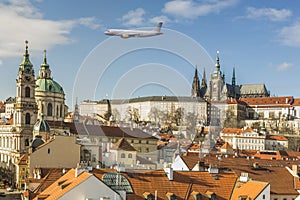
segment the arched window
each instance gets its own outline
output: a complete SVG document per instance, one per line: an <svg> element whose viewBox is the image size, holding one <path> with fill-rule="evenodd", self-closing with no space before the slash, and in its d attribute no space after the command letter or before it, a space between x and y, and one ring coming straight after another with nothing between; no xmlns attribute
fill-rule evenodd
<svg viewBox="0 0 300 200"><path fill-rule="evenodd" d="M61 103L60 108L60 117L62 117L62 109L63 105Z"/></svg>
<svg viewBox="0 0 300 200"><path fill-rule="evenodd" d="M132 154L130 152L128 155L128 158L132 158Z"/></svg>
<svg viewBox="0 0 300 200"><path fill-rule="evenodd" d="M25 97L29 98L30 96L30 87L25 87Z"/></svg>
<svg viewBox="0 0 300 200"><path fill-rule="evenodd" d="M56 113L57 118L59 114L59 106L57 104Z"/></svg>
<svg viewBox="0 0 300 200"><path fill-rule="evenodd" d="M122 153L121 156L121 158L125 158L125 153Z"/></svg>
<svg viewBox="0 0 300 200"><path fill-rule="evenodd" d="M41 113L44 113L44 104L41 104Z"/></svg>
<svg viewBox="0 0 300 200"><path fill-rule="evenodd" d="M25 124L30 124L30 113L26 113L25 118Z"/></svg>
<svg viewBox="0 0 300 200"><path fill-rule="evenodd" d="M48 103L47 110L47 116L52 116L52 104L50 103Z"/></svg>

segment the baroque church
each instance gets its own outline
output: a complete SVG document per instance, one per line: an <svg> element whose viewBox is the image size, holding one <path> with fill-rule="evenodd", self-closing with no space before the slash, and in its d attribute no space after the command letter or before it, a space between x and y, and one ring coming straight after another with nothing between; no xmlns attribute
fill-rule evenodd
<svg viewBox="0 0 300 200"><path fill-rule="evenodd" d="M270 95L269 91L266 88L265 84L242 84L240 85L236 84L235 68L233 68L233 71L231 84L225 82L225 76L221 71L219 58L219 54L217 51L216 62L214 72L210 76L209 84L207 83L205 69L204 70L201 85L199 80L197 67L195 70L195 73L192 85L191 96L194 97L201 97L213 102L214 101L224 101L230 98L234 98L237 99L241 98L260 97L269 97Z"/></svg>
<svg viewBox="0 0 300 200"><path fill-rule="evenodd" d="M23 58L23 60L19 66L16 82L16 97L14 98L10 97L6 102L6 113L10 116L8 120L0 125L0 167L8 167L13 171L14 163L36 143L34 138L37 134L39 140L45 141L53 132L57 133L64 132L63 121L69 108L65 105L65 96L63 88L52 78L49 64L47 62L46 51L44 51L44 58L39 70L38 76L36 77L34 72L34 68L29 58L28 43L26 40L25 45L25 52Z"/></svg>

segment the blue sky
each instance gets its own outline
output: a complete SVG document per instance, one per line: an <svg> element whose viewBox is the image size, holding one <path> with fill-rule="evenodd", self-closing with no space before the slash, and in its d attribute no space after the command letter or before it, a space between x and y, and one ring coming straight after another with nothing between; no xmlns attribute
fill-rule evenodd
<svg viewBox="0 0 300 200"><path fill-rule="evenodd" d="M208 77L212 71L217 50L220 51L220 59L221 69L225 74L226 82L231 82L232 68L236 68L237 84L258 83L265 83L272 96L292 95L300 98L299 79L300 70L298 57L300 52L300 1L262 0L245 1L239 0L209 0L197 1L193 0L147 1L106 1L94 0L86 1L46 0L0 0L0 67L2 72L0 76L0 99L4 100L11 96L15 96L15 81L24 50L24 41L29 39L30 58L37 73L43 58L43 50L47 48L47 56L52 72L53 78L62 85L65 91L67 104L72 107L76 96L80 100L88 99L115 98L154 95L190 95L190 86L196 64L202 74L204 67ZM108 28L150 28L156 25L158 21L163 21L163 35L150 38L136 38L124 39L106 36L102 33ZM111 60L103 61L111 55L115 55ZM127 51L122 53L122 47Z"/></svg>

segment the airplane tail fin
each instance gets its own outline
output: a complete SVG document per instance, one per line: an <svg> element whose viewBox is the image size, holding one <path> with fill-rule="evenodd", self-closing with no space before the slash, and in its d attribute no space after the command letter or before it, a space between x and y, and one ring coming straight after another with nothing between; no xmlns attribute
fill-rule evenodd
<svg viewBox="0 0 300 200"><path fill-rule="evenodd" d="M155 31L160 32L163 22L159 22L154 30Z"/></svg>

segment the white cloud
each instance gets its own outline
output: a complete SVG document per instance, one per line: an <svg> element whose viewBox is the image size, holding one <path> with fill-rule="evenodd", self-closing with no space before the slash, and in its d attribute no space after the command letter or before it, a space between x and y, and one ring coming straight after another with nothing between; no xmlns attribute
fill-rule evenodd
<svg viewBox="0 0 300 200"><path fill-rule="evenodd" d="M24 40L29 40L30 44L30 51L45 49L48 49L57 44L66 44L71 43L70 34L73 29L78 26L84 26L95 29L100 26L94 22L97 21L93 18L84 18L69 20L63 20L57 21L44 19L42 13L27 0L20 1L16 0L12 0L5 3L1 2L0 5L0 34L0 54L1 58L6 57L19 56L23 49L20 49L21 45L24 45Z"/></svg>
<svg viewBox="0 0 300 200"><path fill-rule="evenodd" d="M248 7L247 10L247 14L246 18L253 19L259 19L264 18L273 21L281 21L286 19L291 16L292 16L292 11L291 11L287 9L282 9L280 10L272 8L260 8Z"/></svg>
<svg viewBox="0 0 300 200"><path fill-rule="evenodd" d="M280 72L288 70L292 65L291 63L283 62L283 63L277 66L277 71L281 71Z"/></svg>
<svg viewBox="0 0 300 200"><path fill-rule="evenodd" d="M187 18L191 19L199 17L208 15L212 13L218 13L222 10L228 7L234 6L235 5L237 1L235 0L218 0L208 1L198 2L191 0L174 0L166 3L162 11L167 14L173 15L175 16Z"/></svg>
<svg viewBox="0 0 300 200"><path fill-rule="evenodd" d="M300 36L299 38L300 32L300 23L296 23L292 25L287 27L282 28L279 32L279 37L280 43L284 44L283 45L295 47L300 47Z"/></svg>
<svg viewBox="0 0 300 200"><path fill-rule="evenodd" d="M4 61L0 60L0 66L4 63L2 62Z"/></svg>
<svg viewBox="0 0 300 200"><path fill-rule="evenodd" d="M153 24L160 22L162 22L167 23L172 21L166 16L162 15L161 16L157 16L149 19L149 22Z"/></svg>
<svg viewBox="0 0 300 200"><path fill-rule="evenodd" d="M139 26L144 25L145 20L144 17L145 13L144 9L140 8L135 9L137 10L131 10L121 18L121 21L123 21L123 25L128 26Z"/></svg>

